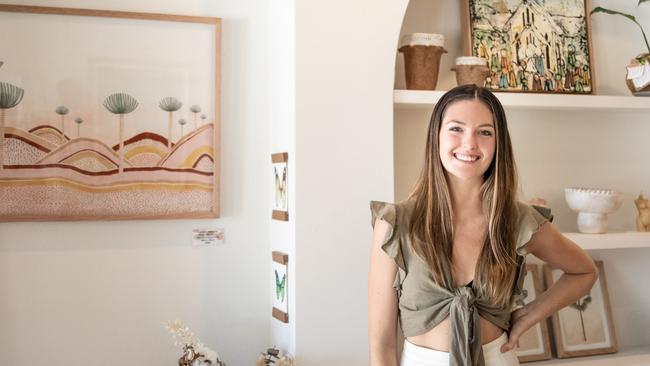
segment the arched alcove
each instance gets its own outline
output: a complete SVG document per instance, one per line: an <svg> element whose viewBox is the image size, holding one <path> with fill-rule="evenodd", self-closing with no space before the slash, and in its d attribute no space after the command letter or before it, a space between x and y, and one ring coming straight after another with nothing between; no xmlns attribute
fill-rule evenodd
<svg viewBox="0 0 650 366"><path fill-rule="evenodd" d="M456 57L463 55L461 19L461 2L454 0L442 0L438 1L422 0L410 0L406 9L400 30L399 39L406 35L414 33L433 33L442 34L445 38L445 48L448 53L442 55L441 61L438 72L437 90L448 90L456 86L455 73L450 70L455 61ZM426 130L432 109L420 108L416 109L394 109L394 174L395 200L399 201L406 198L417 178L422 165ZM403 55L396 50L395 63L395 77L394 86L395 90L406 89Z"/></svg>
<svg viewBox="0 0 650 366"><path fill-rule="evenodd" d="M463 54L462 48L461 9L461 2L456 0L441 0L437 1L423 0L409 0L400 30L399 39L408 34L417 33L433 33L445 35L445 49L449 52L442 55L439 71L439 77L436 89L447 90L456 85L455 74L450 69L454 63L455 58ZM404 74L403 56L396 49L395 89L406 89Z"/></svg>

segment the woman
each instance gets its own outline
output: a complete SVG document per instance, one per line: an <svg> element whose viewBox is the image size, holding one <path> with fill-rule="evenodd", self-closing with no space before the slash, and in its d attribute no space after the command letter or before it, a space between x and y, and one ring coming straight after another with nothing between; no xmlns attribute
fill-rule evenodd
<svg viewBox="0 0 650 366"><path fill-rule="evenodd" d="M372 366L467 365L518 365L514 352L519 336L533 325L587 293L597 279L597 270L593 261L581 248L560 233L539 210L516 200L517 176L504 110L495 96L485 88L465 84L447 92L436 105L428 129L424 166L417 185L408 200L395 204L371 202L374 229L370 260L369 283L369 326L370 360ZM512 306L521 293L525 271L525 256L528 252L564 271L563 276L546 292L522 308L512 311ZM398 318L405 340L401 359L398 363L396 331Z"/></svg>

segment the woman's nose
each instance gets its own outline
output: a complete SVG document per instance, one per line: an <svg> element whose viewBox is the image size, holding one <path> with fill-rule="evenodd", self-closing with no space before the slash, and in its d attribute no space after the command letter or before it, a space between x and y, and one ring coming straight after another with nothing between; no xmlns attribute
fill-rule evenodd
<svg viewBox="0 0 650 366"><path fill-rule="evenodd" d="M462 139L463 146L465 146L469 148L473 148L477 147L477 139L474 133L472 132L470 133L466 133L463 137L463 141Z"/></svg>

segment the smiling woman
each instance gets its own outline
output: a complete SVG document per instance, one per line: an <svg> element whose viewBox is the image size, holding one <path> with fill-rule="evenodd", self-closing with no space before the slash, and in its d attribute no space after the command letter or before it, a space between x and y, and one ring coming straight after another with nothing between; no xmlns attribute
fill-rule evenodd
<svg viewBox="0 0 650 366"><path fill-rule="evenodd" d="M495 149L494 126L490 109L483 103L477 100L462 100L449 106L443 118L440 134L440 154L443 167L451 174L448 178L452 179L456 177L466 179L472 177L482 180L482 175L491 164Z"/></svg>
<svg viewBox="0 0 650 366"><path fill-rule="evenodd" d="M513 349L520 335L542 319L586 293L594 283L597 274L593 261L574 243L562 236L549 221L547 214L517 200L517 173L504 110L497 98L489 90L472 84L457 87L444 94L436 105L428 129L423 170L415 188L406 201L395 204L371 202L374 232L370 261L369 286L369 329L371 365L394 365L398 359L395 331L398 318L405 340L400 366L448 365L518 365ZM513 306L522 293L525 270L525 256L528 252L572 275L563 277L562 283L553 287L534 301L514 311Z"/></svg>

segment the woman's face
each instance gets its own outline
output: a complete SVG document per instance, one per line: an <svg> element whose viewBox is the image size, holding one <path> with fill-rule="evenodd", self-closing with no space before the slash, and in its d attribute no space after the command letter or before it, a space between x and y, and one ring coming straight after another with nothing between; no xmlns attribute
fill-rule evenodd
<svg viewBox="0 0 650 366"><path fill-rule="evenodd" d="M483 175L489 167L494 157L496 146L496 135L492 113L488 107L477 99L456 101L447 106L443 118L439 135L440 157L443 166L450 175L463 180L476 180L483 181Z"/></svg>

